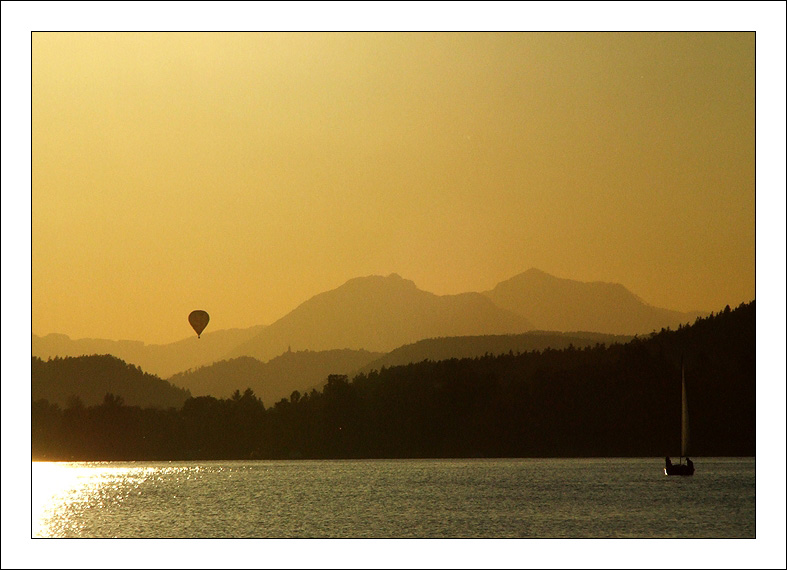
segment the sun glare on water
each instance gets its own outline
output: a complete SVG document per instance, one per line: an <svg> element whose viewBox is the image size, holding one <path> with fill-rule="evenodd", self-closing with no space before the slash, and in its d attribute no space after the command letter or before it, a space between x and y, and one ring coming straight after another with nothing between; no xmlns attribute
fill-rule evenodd
<svg viewBox="0 0 787 570"><path fill-rule="evenodd" d="M89 467L83 463L33 462L32 467L31 506L32 512L32 537L41 537L78 536L81 530L78 514L87 509L101 509L107 506L106 498L121 479L128 481L129 471L140 471L140 468L109 466L104 468L93 465ZM144 479L144 474L140 473L140 481Z"/></svg>

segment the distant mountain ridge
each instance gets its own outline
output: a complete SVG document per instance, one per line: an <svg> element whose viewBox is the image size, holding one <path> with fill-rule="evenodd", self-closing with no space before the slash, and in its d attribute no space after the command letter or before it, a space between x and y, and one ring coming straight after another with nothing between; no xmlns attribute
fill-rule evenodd
<svg viewBox="0 0 787 570"><path fill-rule="evenodd" d="M194 335L168 345L146 345L142 342L93 339L73 340L64 335L32 336L32 354L41 358L103 354L112 354L163 378L225 360L248 356L265 363L294 347L298 351L352 350L385 353L427 339L521 334L536 330L560 332L583 331L611 335L637 335L690 323L708 313L673 311L650 306L618 283L587 283L555 277L536 269L531 269L498 284L490 291L439 296L417 288L414 282L395 274L353 278L337 288L314 296L271 325L207 332L198 341Z"/></svg>
<svg viewBox="0 0 787 570"><path fill-rule="evenodd" d="M557 331L591 331L600 333L630 335L645 334L665 328L676 328L680 325L693 322L699 317L708 316L705 312L680 312L651 306L619 284L600 282L583 282L555 277L537 269L533 268L498 284L493 290L482 293L498 306L528 317L538 329Z"/></svg>
<svg viewBox="0 0 787 570"><path fill-rule="evenodd" d="M203 333L199 340L195 335L173 343L162 345L148 345L141 341L123 340L118 341L92 338L72 339L62 334L50 334L42 337L32 334L32 355L44 359L56 357L73 357L97 354L111 354L131 364L142 367L145 371L163 378L182 371L211 363L219 359L233 347L257 334L265 326L259 325L245 329L229 329Z"/></svg>

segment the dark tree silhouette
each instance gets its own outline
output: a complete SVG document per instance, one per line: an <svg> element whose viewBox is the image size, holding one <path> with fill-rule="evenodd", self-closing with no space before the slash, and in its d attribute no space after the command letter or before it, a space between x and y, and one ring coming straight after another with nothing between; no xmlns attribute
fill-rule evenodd
<svg viewBox="0 0 787 570"><path fill-rule="evenodd" d="M678 328L635 338L627 343L512 353L417 363L374 370L351 379L343 375L329 375L322 391L296 392L266 408L249 387L225 400L207 396L187 399L181 408L160 409L125 405L123 397L106 391L102 403L86 407L79 398L69 397L65 408L44 399L35 399L32 409L32 451L34 459L64 460L435 457L662 456L676 454L680 439L680 362L684 361L690 401L693 456L746 456L755 454L755 303L751 302ZM62 359L47 363L55 367L74 364Z"/></svg>

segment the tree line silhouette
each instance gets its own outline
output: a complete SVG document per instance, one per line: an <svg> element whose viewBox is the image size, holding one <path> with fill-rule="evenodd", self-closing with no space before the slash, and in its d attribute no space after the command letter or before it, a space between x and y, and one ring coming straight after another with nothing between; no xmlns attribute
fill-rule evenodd
<svg viewBox="0 0 787 570"><path fill-rule="evenodd" d="M187 399L181 408L158 409L124 405L121 398L108 393L101 404L87 407L74 398L64 407L40 399L32 403L32 455L38 460L165 460L338 458L649 456L678 455L680 448L681 360L685 365L692 434L692 456L751 456L755 455L755 301L671 330L665 330L621 344L501 354L471 358L421 362L376 370L353 377L330 375L324 388L303 394L296 391L267 408L250 388L222 400L208 396Z"/></svg>

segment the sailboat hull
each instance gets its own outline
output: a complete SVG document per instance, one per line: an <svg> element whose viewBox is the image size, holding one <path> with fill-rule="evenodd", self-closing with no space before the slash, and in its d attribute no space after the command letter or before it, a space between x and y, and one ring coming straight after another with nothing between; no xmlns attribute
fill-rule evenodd
<svg viewBox="0 0 787 570"><path fill-rule="evenodd" d="M664 468L665 475L671 475L690 476L694 474L694 468L692 464L692 466L681 464L676 465L671 465Z"/></svg>

